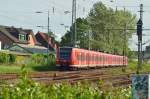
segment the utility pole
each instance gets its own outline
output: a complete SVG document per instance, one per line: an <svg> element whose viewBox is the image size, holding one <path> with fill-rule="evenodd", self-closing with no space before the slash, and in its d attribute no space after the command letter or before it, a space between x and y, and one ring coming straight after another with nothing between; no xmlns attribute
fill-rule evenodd
<svg viewBox="0 0 150 99"><path fill-rule="evenodd" d="M127 23L125 23L124 28L124 36L123 40L124 38L123 43L123 66L125 66L125 61L126 51L126 47L127 35ZM126 8L124 7L124 14L126 17L126 13L125 12L126 12ZM123 68L122 70L124 71L126 69Z"/></svg>
<svg viewBox="0 0 150 99"><path fill-rule="evenodd" d="M125 24L124 29L124 37L123 50L123 66L125 66L125 58L127 51L126 46L127 48L126 44L127 38L127 24Z"/></svg>
<svg viewBox="0 0 150 99"><path fill-rule="evenodd" d="M47 11L48 17L47 22L48 20L47 27L47 37L48 35L47 40L47 64L48 66L49 58L49 36L50 28L49 30L50 25L50 21L49 10ZM34 12L37 13L43 13L45 12L36 11L38 12ZM42 26L37 26L40 27Z"/></svg>
<svg viewBox="0 0 150 99"><path fill-rule="evenodd" d="M142 60L143 55L141 54L143 54L142 49L142 32L143 28L142 30L143 26L143 21L142 23L143 17L143 4L140 4L140 12L139 10L140 14L140 18L137 23L137 28L138 42L138 64L137 69L137 73L138 75L142 65L142 62L143 58Z"/></svg>
<svg viewBox="0 0 150 99"><path fill-rule="evenodd" d="M48 25L47 26L48 30L47 28L48 32L47 30L48 34L47 32L48 37L48 41L47 48L48 46L47 53L47 64L50 65L48 64L49 60L49 36L50 28L49 30L50 24L49 20L50 22L49 11L48 9Z"/></svg>
<svg viewBox="0 0 150 99"><path fill-rule="evenodd" d="M90 47L91 43L90 45L91 37L91 30L89 30L88 33L88 50L92 49Z"/></svg>
<svg viewBox="0 0 150 99"><path fill-rule="evenodd" d="M72 35L71 40L73 48L74 47L76 47L76 27L77 29L76 24L76 0L73 0L72 3Z"/></svg>
<svg viewBox="0 0 150 99"><path fill-rule="evenodd" d="M143 4L140 4L140 18L142 21L143 22L143 11L144 13L143 8ZM142 47L143 49L142 45L143 47L142 42L142 34L141 36L141 65L143 62L143 50ZM142 24L143 24L144 23L142 23Z"/></svg>

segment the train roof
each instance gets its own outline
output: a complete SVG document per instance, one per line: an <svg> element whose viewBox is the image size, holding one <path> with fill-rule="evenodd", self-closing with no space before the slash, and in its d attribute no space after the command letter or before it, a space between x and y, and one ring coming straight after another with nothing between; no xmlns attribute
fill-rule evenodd
<svg viewBox="0 0 150 99"><path fill-rule="evenodd" d="M95 53L96 53L99 51L88 50L80 48L73 47L69 47L65 46L67 47L59 47L61 48L65 48L77 50L88 51ZM102 52L100 52L99 53L107 55L112 55L118 57L120 56L121 57L123 56L118 55L110 54Z"/></svg>

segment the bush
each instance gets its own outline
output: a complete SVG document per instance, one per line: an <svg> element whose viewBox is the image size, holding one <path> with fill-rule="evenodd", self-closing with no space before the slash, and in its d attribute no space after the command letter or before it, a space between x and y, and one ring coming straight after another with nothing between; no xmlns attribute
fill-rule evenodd
<svg viewBox="0 0 150 99"><path fill-rule="evenodd" d="M33 54L31 57L32 61L31 59L32 63L39 64L44 64L42 65L46 64L46 61L47 57L46 59L45 55L39 54Z"/></svg>
<svg viewBox="0 0 150 99"><path fill-rule="evenodd" d="M12 54L9 54L10 60L9 62L14 63L16 60L16 55Z"/></svg>
<svg viewBox="0 0 150 99"><path fill-rule="evenodd" d="M48 55L50 56L43 54L33 54L31 57L31 61L33 62L30 62L38 65L54 65L55 63L55 58L53 54Z"/></svg>
<svg viewBox="0 0 150 99"><path fill-rule="evenodd" d="M4 64L15 63L19 65L24 65L24 64L28 65L32 66L31 65L35 66L36 65L46 66L47 65L55 65L55 58L54 54L48 54L50 55L42 54L33 54L30 56L25 56L17 55L6 53L0 52L0 63Z"/></svg>
<svg viewBox="0 0 150 99"><path fill-rule="evenodd" d="M99 85L95 83L94 86L92 83L86 82L79 82L75 84L65 83L47 84L48 85L40 84L31 80L27 77L27 73L23 68L22 73L22 74L18 83L14 85L10 84L9 85L5 84L0 90L0 99L132 99L131 94L131 87L123 89L121 88L120 90L120 88L116 90L102 91L99 87Z"/></svg>
<svg viewBox="0 0 150 99"><path fill-rule="evenodd" d="M30 56L21 56L17 55L16 58L15 63L19 65L29 64L31 61L31 60Z"/></svg>
<svg viewBox="0 0 150 99"><path fill-rule="evenodd" d="M0 63L14 63L16 60L16 55L12 54L4 53L0 53Z"/></svg>
<svg viewBox="0 0 150 99"><path fill-rule="evenodd" d="M10 58L9 54L4 53L0 53L0 63L9 63L10 59Z"/></svg>

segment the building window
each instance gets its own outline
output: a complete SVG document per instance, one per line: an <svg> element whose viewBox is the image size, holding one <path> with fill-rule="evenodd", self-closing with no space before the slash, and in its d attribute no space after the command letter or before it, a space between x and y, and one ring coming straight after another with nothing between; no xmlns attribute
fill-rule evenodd
<svg viewBox="0 0 150 99"><path fill-rule="evenodd" d="M23 34L19 34L19 40L21 41L25 41L26 40L26 36Z"/></svg>

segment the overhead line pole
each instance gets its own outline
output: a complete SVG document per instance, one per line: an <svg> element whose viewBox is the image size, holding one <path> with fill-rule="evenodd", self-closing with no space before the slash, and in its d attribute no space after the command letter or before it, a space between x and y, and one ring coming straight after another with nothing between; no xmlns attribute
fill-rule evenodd
<svg viewBox="0 0 150 99"><path fill-rule="evenodd" d="M48 46L47 53L47 64L50 65L48 64L49 60L49 34L50 28L49 30L50 24L49 20L50 22L49 11L48 9L48 26L47 24L48 32L47 30L48 34L47 32L48 38L48 43L47 48Z"/></svg>
<svg viewBox="0 0 150 99"><path fill-rule="evenodd" d="M143 28L142 30L143 26L142 28L143 24L142 20L143 18L143 4L140 4L140 12L139 10L140 14L140 18L138 22L137 23L137 28L138 42L138 63L137 70L137 74L139 74L142 64L142 59L143 55L141 54L143 54L142 49L142 32Z"/></svg>
<svg viewBox="0 0 150 99"><path fill-rule="evenodd" d="M143 23L143 13L144 11L143 11L143 4L140 4L140 18ZM142 45L142 35L141 35L141 65L143 61L143 49L142 48L143 45ZM141 34L142 34L142 33Z"/></svg>
<svg viewBox="0 0 150 99"><path fill-rule="evenodd" d="M77 36L76 31L77 33L76 29L77 31L76 27L77 29L76 22L76 0L73 0L72 3L72 40L71 38L72 46L75 47L76 47L76 40Z"/></svg>
<svg viewBox="0 0 150 99"><path fill-rule="evenodd" d="M50 21L49 10L47 11L48 17L47 15L48 19L47 20L48 22L46 28L47 26L47 64L48 66L49 58L49 46L50 48L49 43L49 36L50 28L49 30L50 25ZM45 12L36 11L38 12L34 12L37 13L43 13ZM39 26L37 27L41 27L43 26Z"/></svg>
<svg viewBox="0 0 150 99"><path fill-rule="evenodd" d="M74 32L73 28L74 29L73 27L74 23L73 25L74 21L73 18L74 20L74 15L73 17L74 13L73 15L74 4L74 0L72 0L72 26L71 39L71 46L73 46L73 33L74 35L73 31Z"/></svg>
<svg viewBox="0 0 150 99"><path fill-rule="evenodd" d="M125 23L124 28L124 38L123 51L123 66L125 66L125 61L126 49L126 33L127 27L127 23ZM124 6L124 13L126 17L126 12L125 14L126 8Z"/></svg>

